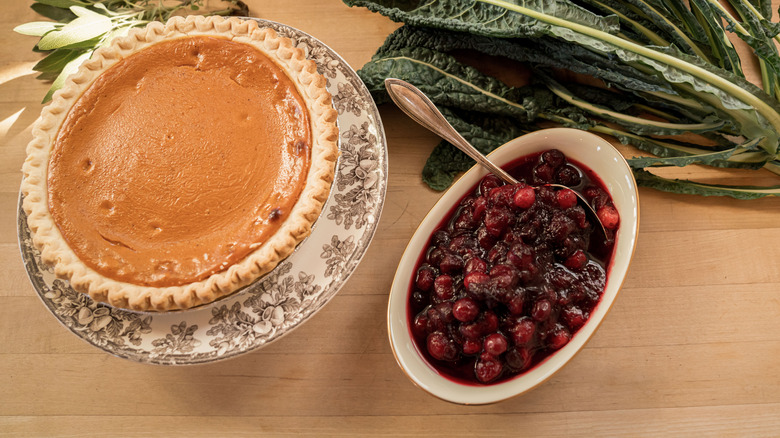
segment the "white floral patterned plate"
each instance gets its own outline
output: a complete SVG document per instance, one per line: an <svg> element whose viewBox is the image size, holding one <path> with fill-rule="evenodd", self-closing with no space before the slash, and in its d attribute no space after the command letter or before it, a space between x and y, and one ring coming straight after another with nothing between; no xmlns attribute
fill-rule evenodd
<svg viewBox="0 0 780 438"><path fill-rule="evenodd" d="M32 243L20 197L17 223L20 248L30 280L49 311L68 329L87 342L113 355L139 362L172 365L207 363L235 356L263 346L289 332L322 308L339 290L357 266L375 233L385 196L387 180L387 153L385 136L378 111L369 93L355 72L339 55L312 36L283 24L257 19L261 26L271 27L306 51L307 57L316 61L320 71L327 79L338 114L340 156L332 192L311 234L294 253L267 275L244 289L220 301L192 310L164 313L142 313L127 311L96 302L72 289L66 281L55 278L53 271L42 264L39 253Z"/></svg>

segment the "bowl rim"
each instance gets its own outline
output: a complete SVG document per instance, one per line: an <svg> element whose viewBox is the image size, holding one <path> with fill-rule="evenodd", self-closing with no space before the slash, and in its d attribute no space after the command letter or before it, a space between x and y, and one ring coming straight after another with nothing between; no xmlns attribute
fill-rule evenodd
<svg viewBox="0 0 780 438"><path fill-rule="evenodd" d="M639 224L639 202L636 182L627 161L610 142L590 132L572 128L550 128L532 132L509 141L488 155L501 166L523 156L555 147L562 149L565 155L591 168L607 188L621 216L621 226L618 231L613 262L607 274L607 284L601 299L588 320L577 332L568 344L526 372L497 384L483 385L458 383L439 374L419 353L410 335L406 306L411 273L429 237L442 218L488 171L477 164L461 176L437 201L421 221L408 243L400 260L390 291L387 314L388 336L393 355L404 374L417 386L435 397L457 404L478 405L494 403L518 396L539 386L563 368L584 346L592 337L613 305L625 280L636 247ZM593 168L613 167L621 178L607 179L604 172ZM606 155L604 159L582 158L588 151ZM615 192L619 187L621 197L619 206ZM580 146L581 150L573 150L574 145ZM399 308L403 310L399 318Z"/></svg>

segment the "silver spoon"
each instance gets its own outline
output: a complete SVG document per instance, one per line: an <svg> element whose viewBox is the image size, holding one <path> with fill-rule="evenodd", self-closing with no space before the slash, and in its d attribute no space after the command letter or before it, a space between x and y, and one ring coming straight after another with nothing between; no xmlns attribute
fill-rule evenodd
<svg viewBox="0 0 780 438"><path fill-rule="evenodd" d="M466 140L446 119L426 95L420 90L408 82L394 78L387 78L384 82L390 97L401 110L416 122L449 142L508 184L517 184L518 181L498 166L493 163ZM606 229L593 208L580 192L563 185L550 183L544 185L572 190L599 224L606 237Z"/></svg>

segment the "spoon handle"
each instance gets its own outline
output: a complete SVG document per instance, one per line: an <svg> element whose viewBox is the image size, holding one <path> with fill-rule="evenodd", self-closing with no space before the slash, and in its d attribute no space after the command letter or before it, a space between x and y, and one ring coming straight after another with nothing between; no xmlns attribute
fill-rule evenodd
<svg viewBox="0 0 780 438"><path fill-rule="evenodd" d="M411 118L421 125L452 144L507 183L514 184L518 182L501 168L495 165L477 150L454 129L431 101L417 88L407 82L393 78L386 78L385 85L390 97L401 110Z"/></svg>

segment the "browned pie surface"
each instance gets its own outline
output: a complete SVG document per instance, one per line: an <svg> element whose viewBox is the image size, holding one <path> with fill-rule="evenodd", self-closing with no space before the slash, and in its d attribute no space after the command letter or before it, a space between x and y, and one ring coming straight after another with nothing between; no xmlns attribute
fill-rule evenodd
<svg viewBox="0 0 780 438"><path fill-rule="evenodd" d="M215 37L189 37L157 44L125 59L102 74L73 107L60 130L51 155L48 174L50 212L68 244L84 263L109 278L147 286L174 286L201 280L243 259L248 253L268 239L278 228L298 198L304 186L310 163L311 132L307 109L294 84L276 64L252 46Z"/></svg>

